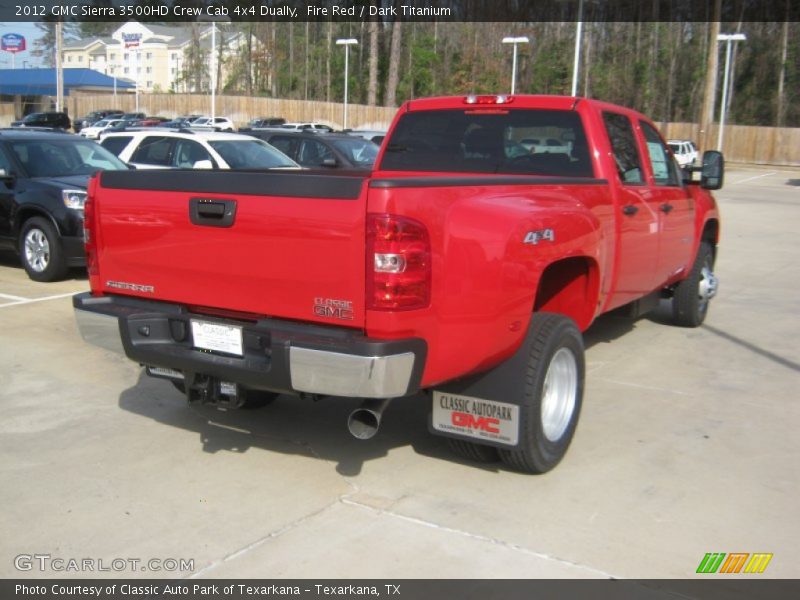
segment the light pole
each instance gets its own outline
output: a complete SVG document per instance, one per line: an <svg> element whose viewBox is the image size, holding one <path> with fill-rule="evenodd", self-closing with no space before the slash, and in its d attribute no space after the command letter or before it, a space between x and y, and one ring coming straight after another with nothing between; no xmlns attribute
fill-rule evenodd
<svg viewBox="0 0 800 600"><path fill-rule="evenodd" d="M717 148L721 152L724 135L724 129L727 106L728 85L730 74L730 67L732 42L743 41L747 39L745 34L738 33L736 34L719 34L716 41L726 41L726 58L723 87L722 103L720 109L720 114Z"/></svg>
<svg viewBox="0 0 800 600"><path fill-rule="evenodd" d="M344 81L344 96L343 119L343 129L346 129L348 124L348 81L349 59L349 46L352 45L358 44L357 40L353 38L341 38L336 40L336 45L341 45L345 46L345 58Z"/></svg>
<svg viewBox="0 0 800 600"><path fill-rule="evenodd" d="M502 43L507 44L513 44L513 57L512 66L511 89L511 94L515 94L515 89L517 66L517 48L519 43L529 43L530 39L526 36L521 36L517 37L505 37L502 39Z"/></svg>
<svg viewBox="0 0 800 600"><path fill-rule="evenodd" d="M583 0L579 0L579 4L578 17L576 29L576 35L574 55L573 74L571 93L573 97L577 96L577 91L579 71L582 31L583 19Z"/></svg>
<svg viewBox="0 0 800 600"><path fill-rule="evenodd" d="M212 54L210 63L211 73L210 81L211 93L211 112L212 126L216 115L216 95L217 73L216 33L217 32L216 25L217 21L229 23L230 19L226 17L208 16L198 18L198 22L211 22L211 54Z"/></svg>
<svg viewBox="0 0 800 600"><path fill-rule="evenodd" d="M216 23L212 20L212 31L211 29L212 47L211 74L211 124L213 128L215 122L216 102Z"/></svg>

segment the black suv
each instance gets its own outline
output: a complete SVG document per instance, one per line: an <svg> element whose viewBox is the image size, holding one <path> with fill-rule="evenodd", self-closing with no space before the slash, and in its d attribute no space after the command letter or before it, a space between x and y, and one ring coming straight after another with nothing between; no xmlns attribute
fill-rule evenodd
<svg viewBox="0 0 800 600"><path fill-rule="evenodd" d="M82 128L90 126L99 121L105 118L124 114L118 110L105 109L90 112L85 116L75 120L73 125L75 133L79 133Z"/></svg>
<svg viewBox="0 0 800 600"><path fill-rule="evenodd" d="M17 251L30 278L36 281L53 281L64 277L69 267L85 266L83 243L83 209L89 177L100 169L119 170L129 168L112 154L97 144L74 134L20 129L0 129L0 249Z"/></svg>
<svg viewBox="0 0 800 600"><path fill-rule="evenodd" d="M368 140L344 134L327 134L305 133L274 129L272 130L257 130L243 131L244 134L259 138L273 146L306 168L331 168L363 170L371 169L378 153L379 146Z"/></svg>
<svg viewBox="0 0 800 600"><path fill-rule="evenodd" d="M26 115L21 121L12 122L12 126L27 127L39 127L54 128L66 130L70 129L71 123L67 114L63 112L39 112Z"/></svg>

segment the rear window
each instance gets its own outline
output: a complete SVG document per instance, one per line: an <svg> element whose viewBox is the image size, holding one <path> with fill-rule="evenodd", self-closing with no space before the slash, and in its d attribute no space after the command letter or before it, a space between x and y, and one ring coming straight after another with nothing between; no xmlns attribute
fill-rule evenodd
<svg viewBox="0 0 800 600"><path fill-rule="evenodd" d="M224 159L231 169L258 169L281 168L293 168L299 166L285 155L261 140L255 139L251 140L217 140L209 141L209 145Z"/></svg>
<svg viewBox="0 0 800 600"><path fill-rule="evenodd" d="M490 113L467 110L441 110L406 114L401 118L386 148L380 169L391 171L430 171L476 173L500 173L554 176L593 177L593 170L585 134L579 115L572 111L550 110L512 110Z"/></svg>

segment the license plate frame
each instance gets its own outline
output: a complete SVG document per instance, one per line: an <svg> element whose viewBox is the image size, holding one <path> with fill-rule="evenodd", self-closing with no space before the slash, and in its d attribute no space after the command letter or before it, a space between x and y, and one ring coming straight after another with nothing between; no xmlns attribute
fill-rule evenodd
<svg viewBox="0 0 800 600"><path fill-rule="evenodd" d="M190 319L192 333L193 347L200 350L211 351L241 357L243 356L243 335L241 326L213 322L197 319Z"/></svg>

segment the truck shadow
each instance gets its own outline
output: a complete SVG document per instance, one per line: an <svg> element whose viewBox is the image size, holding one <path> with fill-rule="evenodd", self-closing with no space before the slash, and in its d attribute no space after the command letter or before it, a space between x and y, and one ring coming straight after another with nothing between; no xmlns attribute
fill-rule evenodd
<svg viewBox="0 0 800 600"><path fill-rule="evenodd" d="M142 372L136 385L122 392L118 404L123 410L152 419L161 424L197 433L203 451L209 453L226 452L243 453L253 449L296 455L335 463L336 472L344 476L357 476L367 461L384 458L394 449L410 446L414 452L423 456L495 471L503 468L501 463L485 465L462 460L450 452L446 439L429 434L427 428L430 399L423 394L394 400L385 411L379 433L371 440L357 440L348 433L346 422L349 413L360 405L361 400L349 398L325 398L317 402L291 396L282 396L267 407L257 410L222 410L209 406L187 406L185 397L167 381L150 378Z"/></svg>

